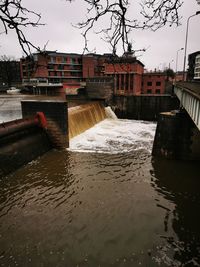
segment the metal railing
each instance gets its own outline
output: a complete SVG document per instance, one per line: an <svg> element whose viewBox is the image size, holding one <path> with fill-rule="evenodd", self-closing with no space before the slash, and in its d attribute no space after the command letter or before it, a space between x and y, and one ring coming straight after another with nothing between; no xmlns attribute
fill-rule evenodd
<svg viewBox="0 0 200 267"><path fill-rule="evenodd" d="M197 94L186 88L185 88L178 86L175 85L174 90L174 91L176 95L180 101L180 106L184 108L190 116L193 121L196 125L199 130L200 130L200 95Z"/></svg>

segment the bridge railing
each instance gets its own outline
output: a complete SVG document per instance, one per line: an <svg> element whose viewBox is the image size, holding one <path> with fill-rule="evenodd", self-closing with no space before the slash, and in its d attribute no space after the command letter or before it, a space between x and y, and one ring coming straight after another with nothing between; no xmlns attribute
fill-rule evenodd
<svg viewBox="0 0 200 267"><path fill-rule="evenodd" d="M200 96L194 92L193 92L190 90L189 89L178 86L175 85L174 90L174 91L176 95L180 101L180 106L184 108L188 113L200 131Z"/></svg>

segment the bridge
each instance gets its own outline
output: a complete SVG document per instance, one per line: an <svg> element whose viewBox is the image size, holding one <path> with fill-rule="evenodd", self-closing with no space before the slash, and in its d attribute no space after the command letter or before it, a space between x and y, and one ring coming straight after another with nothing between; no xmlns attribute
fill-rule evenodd
<svg viewBox="0 0 200 267"><path fill-rule="evenodd" d="M180 82L182 83L177 83L174 87L174 92L180 101L180 107L183 107L187 112L199 130L200 130L200 83L198 82Z"/></svg>

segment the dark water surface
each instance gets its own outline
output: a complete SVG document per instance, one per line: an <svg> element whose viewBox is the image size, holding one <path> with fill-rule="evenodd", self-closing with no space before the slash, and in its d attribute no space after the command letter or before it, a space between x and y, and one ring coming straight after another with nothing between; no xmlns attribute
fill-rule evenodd
<svg viewBox="0 0 200 267"><path fill-rule="evenodd" d="M6 177L2 177L0 183L0 260L1 266L153 266L200 266L200 218L199 214L200 200L199 187L200 189L199 170L198 164L166 161L153 161L149 153L140 150L130 153L114 154L63 152L51 151L42 157Z"/></svg>

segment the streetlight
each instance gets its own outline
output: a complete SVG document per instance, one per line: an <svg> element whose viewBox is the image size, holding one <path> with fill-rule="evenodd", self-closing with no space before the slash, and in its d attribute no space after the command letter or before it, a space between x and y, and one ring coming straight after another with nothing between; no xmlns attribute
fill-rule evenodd
<svg viewBox="0 0 200 267"><path fill-rule="evenodd" d="M189 22L190 18L194 17L195 16L200 14L200 11L197 11L196 13L188 17L187 22L186 34L185 43L185 50L184 48L185 52L184 55L184 59L183 74L183 81L186 79L184 79L185 77L185 71L186 59L187 45L188 36ZM200 0L196 1L198 2Z"/></svg>
<svg viewBox="0 0 200 267"><path fill-rule="evenodd" d="M177 50L176 57L176 72L177 74L178 64L178 53L182 50L184 50L184 48L179 48L181 49Z"/></svg>

